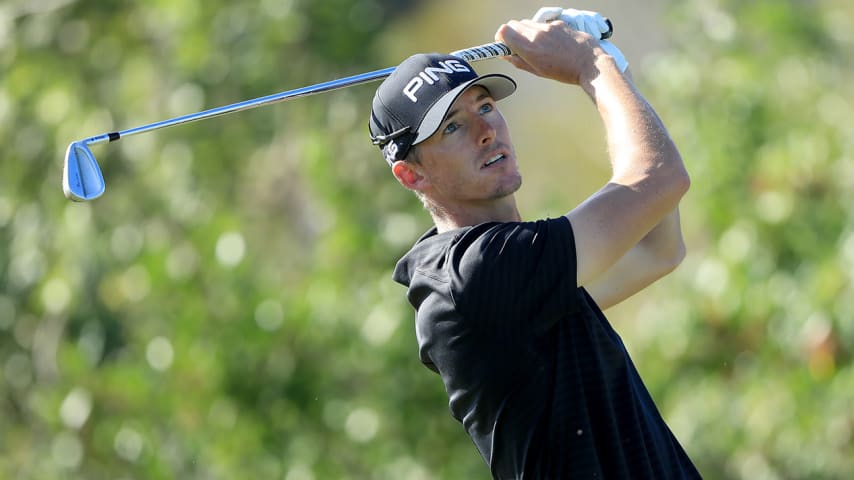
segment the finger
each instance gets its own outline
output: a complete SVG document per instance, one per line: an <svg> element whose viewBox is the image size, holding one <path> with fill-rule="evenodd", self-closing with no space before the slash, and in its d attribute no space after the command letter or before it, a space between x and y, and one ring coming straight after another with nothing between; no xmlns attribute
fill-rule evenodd
<svg viewBox="0 0 854 480"><path fill-rule="evenodd" d="M560 20L575 30L579 30L579 24L580 18L575 16L566 14L565 13L559 17Z"/></svg>
<svg viewBox="0 0 854 480"><path fill-rule="evenodd" d="M498 42L503 43L511 47L512 51L512 46L518 39L521 36L517 30L520 28L519 21L511 20L506 23L501 25L497 30L494 37L495 41Z"/></svg>
<svg viewBox="0 0 854 480"><path fill-rule="evenodd" d="M567 8L562 11L563 15L569 18L576 18L580 16L583 12L583 11L576 9L571 8Z"/></svg>
<svg viewBox="0 0 854 480"><path fill-rule="evenodd" d="M533 21L542 23L549 22L558 18L562 13L562 9L559 7L541 7L537 12L532 18Z"/></svg>
<svg viewBox="0 0 854 480"><path fill-rule="evenodd" d="M495 37L496 41L504 43L513 50L523 43L531 43L537 32L547 29L548 24L543 24L527 20L512 20L499 27Z"/></svg>
<svg viewBox="0 0 854 480"><path fill-rule="evenodd" d="M537 74L536 73L533 67L521 57L515 54L514 55L503 57L505 59L515 66L515 67L533 74Z"/></svg>
<svg viewBox="0 0 854 480"><path fill-rule="evenodd" d="M523 37L519 30L523 26L517 21L511 20L499 27L494 36L495 41L507 45L511 51L516 51Z"/></svg>
<svg viewBox="0 0 854 480"><path fill-rule="evenodd" d="M584 29L583 31L589 34L598 40L601 36L601 33L598 28L595 24L592 18L588 17L585 17L584 24Z"/></svg>
<svg viewBox="0 0 854 480"><path fill-rule="evenodd" d="M518 21L518 23L525 27L535 30L545 30L548 25L557 22L561 22L560 17L555 18L546 22L537 22L533 20L529 19L523 19Z"/></svg>

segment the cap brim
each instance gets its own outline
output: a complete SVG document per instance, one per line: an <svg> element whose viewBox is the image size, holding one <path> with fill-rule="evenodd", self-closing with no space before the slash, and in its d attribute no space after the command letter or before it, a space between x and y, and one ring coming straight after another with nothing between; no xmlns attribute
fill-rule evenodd
<svg viewBox="0 0 854 480"><path fill-rule="evenodd" d="M418 128L418 134L412 145L422 142L434 134L443 122L448 111L459 96L468 89L474 86L481 86L488 90L492 98L497 101L510 95L516 90L516 83L512 78L501 74L488 74L477 77L454 88L441 97L426 113Z"/></svg>

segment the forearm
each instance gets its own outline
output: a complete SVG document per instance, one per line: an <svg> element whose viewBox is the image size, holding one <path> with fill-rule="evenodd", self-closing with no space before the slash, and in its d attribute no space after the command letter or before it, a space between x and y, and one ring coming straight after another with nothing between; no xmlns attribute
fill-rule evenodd
<svg viewBox="0 0 854 480"><path fill-rule="evenodd" d="M639 242L602 275L586 285L587 290L601 308L606 309L623 301L674 270L683 261L686 251L682 235L678 209L674 209Z"/></svg>
<svg viewBox="0 0 854 480"><path fill-rule="evenodd" d="M580 83L596 104L606 128L613 170L611 181L568 214L577 233L578 279L580 285L590 282L604 283L610 300L624 298L673 268L672 259L681 260L682 243L677 207L690 182L679 154L657 114L616 67L610 57L597 55L595 72ZM635 268L644 269L637 277L631 272ZM621 268L614 268L618 262Z"/></svg>
<svg viewBox="0 0 854 480"><path fill-rule="evenodd" d="M657 259L657 263L661 265L665 273L680 263L684 257L686 252L686 248L682 234L679 209L677 208L664 216L661 221L639 242L639 247L648 251L650 255Z"/></svg>
<svg viewBox="0 0 854 480"><path fill-rule="evenodd" d="M601 54L596 56L595 67L581 77L580 85L594 102L605 126L613 172L611 182L621 185L652 190L663 196L665 212L673 209L678 204L678 200L687 188L688 176L679 153L662 122L654 110L636 89L630 80L618 70L612 59L606 55Z"/></svg>

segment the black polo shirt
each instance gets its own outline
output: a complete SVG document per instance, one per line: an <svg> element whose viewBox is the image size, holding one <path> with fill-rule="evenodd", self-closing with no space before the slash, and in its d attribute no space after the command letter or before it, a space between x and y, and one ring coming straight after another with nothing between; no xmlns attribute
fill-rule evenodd
<svg viewBox="0 0 854 480"><path fill-rule="evenodd" d="M591 297L576 283L576 256L573 232L567 217L554 219L520 223L488 223L437 234L436 228L429 230L397 264L393 279L408 287L408 299L416 310L416 334L423 364L440 374L448 394L451 413L463 425L497 479L560 479L564 478L643 479L700 478L698 472L661 417L621 341Z"/></svg>

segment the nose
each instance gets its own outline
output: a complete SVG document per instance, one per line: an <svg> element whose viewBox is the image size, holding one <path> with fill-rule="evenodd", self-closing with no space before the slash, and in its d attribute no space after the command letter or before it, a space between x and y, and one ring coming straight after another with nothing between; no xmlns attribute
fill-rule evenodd
<svg viewBox="0 0 854 480"><path fill-rule="evenodd" d="M477 131L478 139L478 143L482 145L487 145L494 141L497 134L495 125L487 118L480 116L478 119L478 126Z"/></svg>

